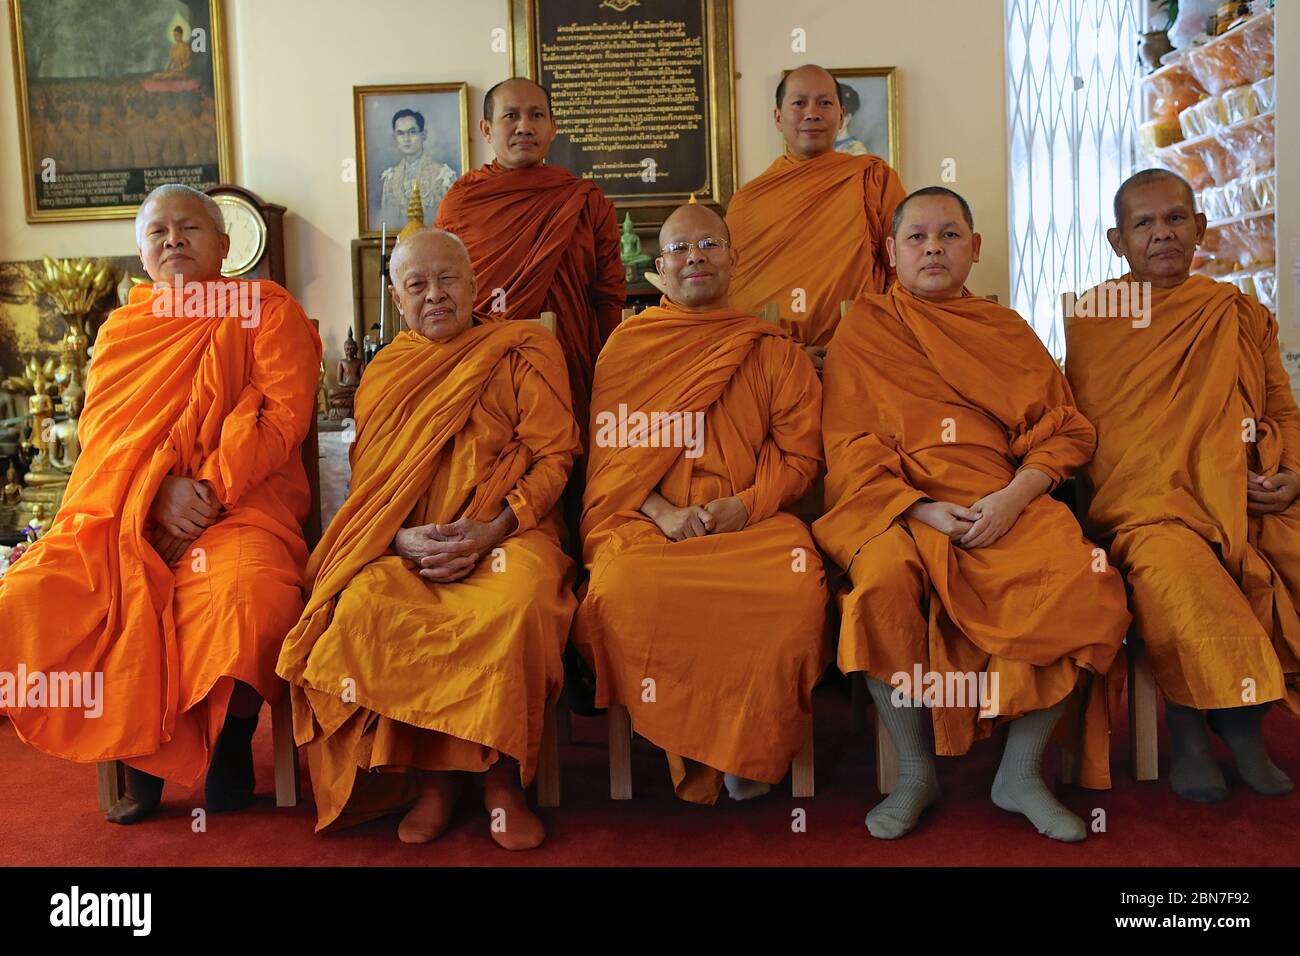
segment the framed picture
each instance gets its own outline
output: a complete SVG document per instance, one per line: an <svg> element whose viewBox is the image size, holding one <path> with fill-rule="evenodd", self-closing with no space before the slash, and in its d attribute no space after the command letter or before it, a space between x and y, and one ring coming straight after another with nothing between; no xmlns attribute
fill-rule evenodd
<svg viewBox="0 0 1300 956"><path fill-rule="evenodd" d="M530 77L549 89L558 130L546 161L596 183L622 214L627 210L639 228L657 227L675 208L692 196L701 203L724 208L735 191L737 177L732 0L510 0L512 59L515 75Z"/></svg>
<svg viewBox="0 0 1300 956"><path fill-rule="evenodd" d="M196 0L143 4L135 0L11 0L10 9L24 190L28 222L131 218L148 192L164 182L181 182L201 189L233 178L221 0Z"/></svg>
<svg viewBox="0 0 1300 956"><path fill-rule="evenodd" d="M401 230L408 220L407 209L414 186L418 183L426 223L432 222L441 200L452 184L469 169L468 84L462 83L363 86L353 87L357 146L359 231L362 236L380 235L382 224L386 224L389 235Z"/></svg>
<svg viewBox="0 0 1300 956"><path fill-rule="evenodd" d="M856 69L831 69L830 72L841 86L840 93L845 115L845 122L837 138L835 150L851 153L869 153L886 159L891 167L898 171L900 160L898 96L897 85L897 67Z"/></svg>

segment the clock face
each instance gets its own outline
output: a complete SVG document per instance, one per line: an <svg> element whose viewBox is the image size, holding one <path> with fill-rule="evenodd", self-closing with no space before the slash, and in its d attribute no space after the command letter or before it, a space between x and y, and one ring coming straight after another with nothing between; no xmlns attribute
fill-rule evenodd
<svg viewBox="0 0 1300 956"><path fill-rule="evenodd" d="M212 197L221 209L230 241L229 253L221 265L222 276L238 276L248 271L260 261L265 248L267 232L267 225L257 209L241 196L230 194L219 194Z"/></svg>

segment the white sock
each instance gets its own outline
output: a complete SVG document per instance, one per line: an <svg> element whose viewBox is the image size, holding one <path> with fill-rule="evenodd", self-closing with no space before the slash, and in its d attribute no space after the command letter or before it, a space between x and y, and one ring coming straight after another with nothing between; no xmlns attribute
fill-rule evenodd
<svg viewBox="0 0 1300 956"><path fill-rule="evenodd" d="M730 797L738 801L761 796L767 794L771 788L770 784L741 777L730 774L724 774L724 784Z"/></svg>

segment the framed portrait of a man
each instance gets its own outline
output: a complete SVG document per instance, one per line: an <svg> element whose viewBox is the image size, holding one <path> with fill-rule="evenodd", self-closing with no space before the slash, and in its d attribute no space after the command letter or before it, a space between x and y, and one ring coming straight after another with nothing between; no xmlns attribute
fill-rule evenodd
<svg viewBox="0 0 1300 956"><path fill-rule="evenodd" d="M362 236L379 235L384 224L390 235L401 230L408 220L408 208L414 188L418 183L425 224L432 222L443 196L469 166L468 84L464 83L354 86L354 105L356 128L359 231Z"/></svg>
<svg viewBox="0 0 1300 956"><path fill-rule="evenodd" d="M25 202L28 222L130 218L149 191L163 182L180 182L202 189L233 177L221 0L12 0L10 7Z"/></svg>
<svg viewBox="0 0 1300 956"><path fill-rule="evenodd" d="M897 70L894 66L881 68L833 69L829 71L837 80L844 116L835 144L836 151L859 155L866 153L881 156L895 169L899 168L900 157Z"/></svg>

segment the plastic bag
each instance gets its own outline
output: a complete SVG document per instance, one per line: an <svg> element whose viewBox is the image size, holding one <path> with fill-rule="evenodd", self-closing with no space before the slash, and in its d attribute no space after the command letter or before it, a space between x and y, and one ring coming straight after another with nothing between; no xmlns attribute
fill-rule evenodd
<svg viewBox="0 0 1300 956"><path fill-rule="evenodd" d="M1275 53L1275 15L1270 12L1264 15L1254 18L1239 27L1241 53L1240 57L1249 80L1253 82L1273 74Z"/></svg>
<svg viewBox="0 0 1300 956"><path fill-rule="evenodd" d="M1183 64L1172 67L1165 71L1151 76L1151 117L1172 122L1178 119L1181 113L1207 95L1205 90Z"/></svg>
<svg viewBox="0 0 1300 956"><path fill-rule="evenodd" d="M1259 270L1253 276L1255 295L1260 304L1275 312L1278 306L1277 301L1277 275L1275 270Z"/></svg>
<svg viewBox="0 0 1300 956"><path fill-rule="evenodd" d="M1201 191L1198 202L1199 210L1211 221L1229 218L1232 213L1228 212L1227 200L1221 187L1211 186Z"/></svg>
<svg viewBox="0 0 1300 956"><path fill-rule="evenodd" d="M1144 152L1150 152L1180 141L1185 137L1179 123L1160 120L1151 120L1140 125L1138 131L1138 142Z"/></svg>
<svg viewBox="0 0 1300 956"><path fill-rule="evenodd" d="M1218 131L1214 137L1232 157L1234 171L1231 175L1246 175L1274 168L1276 139L1275 114L1270 113ZM1227 180L1219 180L1216 176L1216 181L1222 184Z"/></svg>
<svg viewBox="0 0 1300 956"><path fill-rule="evenodd" d="M1224 117L1227 125L1241 122L1258 114L1257 100L1254 94L1254 86L1248 84L1227 90L1221 95Z"/></svg>
<svg viewBox="0 0 1300 956"><path fill-rule="evenodd" d="M1216 41L1188 50L1187 63L1189 69L1203 87L1211 94L1218 94L1228 89L1260 79L1260 75L1254 75L1245 62L1240 30L1228 34Z"/></svg>
<svg viewBox="0 0 1300 956"><path fill-rule="evenodd" d="M1255 113L1260 114L1273 111L1276 104L1275 77L1269 76L1252 84L1252 90L1255 101Z"/></svg>
<svg viewBox="0 0 1300 956"><path fill-rule="evenodd" d="M1276 173L1274 169L1256 174L1249 180L1254 203L1256 209L1270 209L1274 207L1276 199Z"/></svg>

